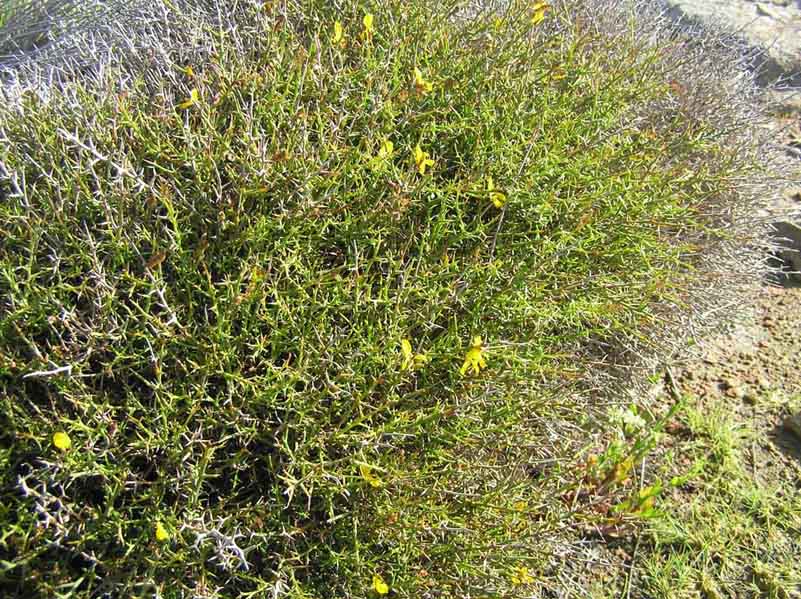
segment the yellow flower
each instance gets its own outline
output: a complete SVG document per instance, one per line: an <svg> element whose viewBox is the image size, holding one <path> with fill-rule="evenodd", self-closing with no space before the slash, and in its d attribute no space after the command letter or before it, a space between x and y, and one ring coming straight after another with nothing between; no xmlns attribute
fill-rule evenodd
<svg viewBox="0 0 801 599"><path fill-rule="evenodd" d="M415 88L418 93L422 95L425 95L433 90L433 84L425 79L422 73L419 68L415 67L414 70Z"/></svg>
<svg viewBox="0 0 801 599"><path fill-rule="evenodd" d="M344 31L341 22L337 20L334 24L334 33L332 39L332 44L341 46L344 45Z"/></svg>
<svg viewBox="0 0 801 599"><path fill-rule="evenodd" d="M389 591L389 587L380 575L374 573L373 577L372 584L373 589L380 595L386 595Z"/></svg>
<svg viewBox="0 0 801 599"><path fill-rule="evenodd" d="M470 348L466 354L463 365L460 369L460 373L463 377L471 368L475 374L478 374L482 368L486 368L487 364L483 356L483 341L480 336L476 336L472 339Z"/></svg>
<svg viewBox="0 0 801 599"><path fill-rule="evenodd" d="M415 163L419 173L425 176L426 168L434 165L434 161L430 159L430 155L422 150L419 144L414 148L414 157Z"/></svg>
<svg viewBox="0 0 801 599"><path fill-rule="evenodd" d="M374 14L368 13L364 15L362 23L364 28L362 34L362 39L368 42L372 41L372 38L374 30Z"/></svg>
<svg viewBox="0 0 801 599"><path fill-rule="evenodd" d="M63 451L70 449L72 444L71 439L67 433L60 431L53 434L52 441L55 447Z"/></svg>
<svg viewBox="0 0 801 599"><path fill-rule="evenodd" d="M365 32L372 32L374 27L374 15L370 13L366 13L363 18L363 24Z"/></svg>
<svg viewBox="0 0 801 599"><path fill-rule="evenodd" d="M158 542L165 542L169 540L170 536L168 532L164 526L161 521L157 521L155 528L155 537Z"/></svg>
<svg viewBox="0 0 801 599"><path fill-rule="evenodd" d="M190 95L188 99L178 105L179 109L186 109L196 104L199 100L199 94L197 89L193 88L190 93Z"/></svg>
<svg viewBox="0 0 801 599"><path fill-rule="evenodd" d="M487 190L489 193L490 198L495 207L499 209L503 207L506 201L506 196L501 192L495 190L494 181L492 176L487 176Z"/></svg>
<svg viewBox="0 0 801 599"><path fill-rule="evenodd" d="M532 8L533 12L532 14L531 21L532 26L536 26L544 20L545 16L545 12L550 9L550 5L545 2L536 2Z"/></svg>
<svg viewBox="0 0 801 599"><path fill-rule="evenodd" d="M381 145L379 149L377 157L380 159L384 159L391 158L394 152L394 146L393 142L389 140L385 140Z"/></svg>
<svg viewBox="0 0 801 599"><path fill-rule="evenodd" d="M183 69L184 73L190 78L193 78L195 75L193 68L191 64Z"/></svg>
<svg viewBox="0 0 801 599"><path fill-rule="evenodd" d="M614 483L620 483L624 481L628 476L630 472L634 465L632 458L628 458L623 461L617 464L612 471L612 475Z"/></svg>
<svg viewBox="0 0 801 599"><path fill-rule="evenodd" d="M552 68L552 69L548 77L550 81L558 82L566 78L566 74L563 68L559 66Z"/></svg>
<svg viewBox="0 0 801 599"><path fill-rule="evenodd" d="M415 354L413 351L412 346L409 340L403 339L401 343L401 350L403 355L403 359L401 369L403 371L420 368L430 361L429 357L424 354Z"/></svg>
<svg viewBox="0 0 801 599"><path fill-rule="evenodd" d="M512 572L511 577L511 581L514 585L518 585L529 584L534 582L534 578L529 572L528 568L521 566L515 568Z"/></svg>
<svg viewBox="0 0 801 599"><path fill-rule="evenodd" d="M368 466L360 463L359 467L361 475L372 487L377 488L382 486L382 481L372 473L372 469Z"/></svg>

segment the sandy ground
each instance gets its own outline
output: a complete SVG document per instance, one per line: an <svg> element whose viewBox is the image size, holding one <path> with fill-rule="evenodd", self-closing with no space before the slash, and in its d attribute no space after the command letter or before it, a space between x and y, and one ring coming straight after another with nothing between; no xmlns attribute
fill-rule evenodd
<svg viewBox="0 0 801 599"><path fill-rule="evenodd" d="M726 399L734 416L760 433L752 458L754 476L786 477L791 480L801 476L801 438L784 426L801 399L801 287L778 287L766 283L757 300L753 314L731 331L706 342L702 356L683 367L678 377L680 390L701 402Z"/></svg>

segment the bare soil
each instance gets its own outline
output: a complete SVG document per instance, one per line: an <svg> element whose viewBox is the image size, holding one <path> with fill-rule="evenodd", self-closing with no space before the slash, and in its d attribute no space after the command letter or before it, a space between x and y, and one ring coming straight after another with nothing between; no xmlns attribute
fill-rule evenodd
<svg viewBox="0 0 801 599"><path fill-rule="evenodd" d="M801 288L766 284L762 289L751 316L731 331L708 341L701 357L686 365L680 372L678 383L682 393L697 399L700 405L725 399L733 414L758 433L759 442L753 447L753 474L756 479L786 477L790 480L801 477L801 439L783 426L801 400Z"/></svg>

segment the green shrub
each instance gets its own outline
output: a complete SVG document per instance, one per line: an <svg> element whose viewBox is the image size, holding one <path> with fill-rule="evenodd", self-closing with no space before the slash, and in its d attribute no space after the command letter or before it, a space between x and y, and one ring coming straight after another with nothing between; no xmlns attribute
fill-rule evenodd
<svg viewBox="0 0 801 599"><path fill-rule="evenodd" d="M760 172L752 130L730 95L748 89L711 68L689 42L649 18L621 27L626 8L601 18L587 1L547 10L535 25L529 3L476 11L458 2L391 1L373 4L290 1L224 4L222 12L157 5L170 16L172 36L161 39L158 19L138 24L128 58L98 59L102 68L64 67L52 88L34 65L17 73L0 110L0 398L3 420L0 579L7 595L54 597L372 597L383 587L402 597L515 596L535 584L557 585L556 563L571 551L573 512L562 496L574 480L572 452L584 442L580 427L597 397L595 382L639 361L691 308L698 291L724 276L731 263L717 257L749 234L736 227L753 196L741 181ZM52 436L67 432L72 446L58 450ZM364 34L366 10L374 13L373 30ZM692 75L720 86L691 87Z"/></svg>

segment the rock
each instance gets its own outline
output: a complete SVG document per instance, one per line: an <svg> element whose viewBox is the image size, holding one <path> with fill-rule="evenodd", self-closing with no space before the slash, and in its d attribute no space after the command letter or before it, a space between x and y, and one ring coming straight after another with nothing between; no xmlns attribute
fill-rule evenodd
<svg viewBox="0 0 801 599"><path fill-rule="evenodd" d="M740 400L744 400L747 393L742 387L737 385L733 385L726 389L726 395L731 398Z"/></svg>
<svg viewBox="0 0 801 599"><path fill-rule="evenodd" d="M748 45L761 51L765 62L759 66L759 76L766 81L772 81L781 78L789 79L796 83L801 82L801 6L796 2L772 2L768 0L757 2L746 0L664 0L669 8L668 14L678 21L691 25L697 24L717 28L734 33L743 38Z"/></svg>
<svg viewBox="0 0 801 599"><path fill-rule="evenodd" d="M772 236L774 241L778 247L776 254L781 261L786 270L791 271L789 278L797 282L801 282L801 227L789 221L779 221L772 225L774 232Z"/></svg>
<svg viewBox="0 0 801 599"><path fill-rule="evenodd" d="M784 196L788 201L797 202L801 202L801 188L792 188L785 192Z"/></svg>
<svg viewBox="0 0 801 599"><path fill-rule="evenodd" d="M784 428L793 434L801 441L801 412L787 418L784 422Z"/></svg>

